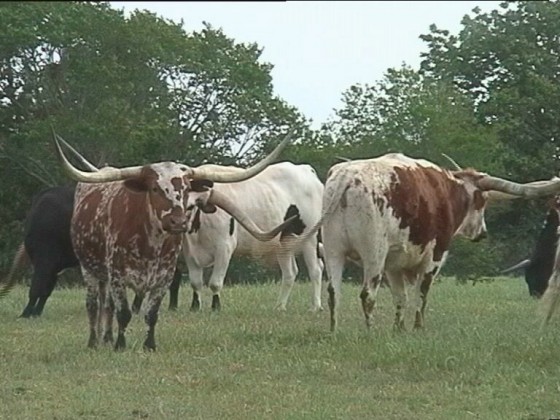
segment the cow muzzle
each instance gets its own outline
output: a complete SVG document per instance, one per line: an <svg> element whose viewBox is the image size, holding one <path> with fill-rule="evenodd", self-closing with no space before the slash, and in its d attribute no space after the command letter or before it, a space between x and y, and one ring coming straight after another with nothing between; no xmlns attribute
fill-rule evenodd
<svg viewBox="0 0 560 420"><path fill-rule="evenodd" d="M179 234L187 232L188 222L187 217L184 215L171 214L164 218L163 223L163 229L167 232L173 234Z"/></svg>

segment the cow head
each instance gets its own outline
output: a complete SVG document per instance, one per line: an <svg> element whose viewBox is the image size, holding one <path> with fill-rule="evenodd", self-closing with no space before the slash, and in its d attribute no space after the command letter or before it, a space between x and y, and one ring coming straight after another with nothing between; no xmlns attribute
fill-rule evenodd
<svg viewBox="0 0 560 420"><path fill-rule="evenodd" d="M163 230L169 233L182 233L186 231L187 227L187 217L185 203L189 192L191 188L190 184L191 182L187 174L189 169L187 166L171 162L163 162L142 166L138 175L128 178L123 181L123 185L131 192L137 194L145 194L150 208L160 222Z"/></svg>
<svg viewBox="0 0 560 420"><path fill-rule="evenodd" d="M450 160L456 170L453 172L453 176L463 181L469 198L469 209L464 221L460 229L460 233L472 239L477 240L486 236L486 227L484 219L484 212L486 204L490 201L511 200L519 197L532 198L542 197L554 195L560 193L560 178L554 177L550 180L532 182L524 184L520 184L470 169L464 170L452 159L448 156L443 154L446 158Z"/></svg>
<svg viewBox="0 0 560 420"><path fill-rule="evenodd" d="M277 158L281 152L290 141L290 134L278 145L272 153L258 163L247 169L238 168L234 171L228 170L216 170L215 166L207 167L190 167L183 164L172 162L162 162L139 166L122 168L106 167L94 172L83 172L73 166L67 159L63 152L59 142L60 137L53 133L57 154L67 174L76 181L86 183L100 183L121 181L128 190L138 194L145 194L155 217L161 221L162 228L169 233L182 233L188 230L188 220L192 209L187 208L188 195L191 191L202 192L211 189L213 182L240 182L258 174ZM74 154L80 155L73 149Z"/></svg>
<svg viewBox="0 0 560 420"><path fill-rule="evenodd" d="M477 182L484 176L473 170L463 170L452 173L454 177L462 181L466 192L466 201L466 215L456 234L464 236L476 242L487 236L487 230L484 215L485 209L488 199L488 193L483 191L478 187Z"/></svg>

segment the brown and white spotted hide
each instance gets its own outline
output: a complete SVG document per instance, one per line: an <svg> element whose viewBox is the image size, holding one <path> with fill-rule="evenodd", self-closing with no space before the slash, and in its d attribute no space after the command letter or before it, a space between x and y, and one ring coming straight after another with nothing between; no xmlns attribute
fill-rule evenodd
<svg viewBox="0 0 560 420"><path fill-rule="evenodd" d="M192 185L184 174L186 166L169 162L164 162L143 166L141 176L123 181L99 183L79 183L76 190L74 211L71 223L71 236L75 252L80 262L88 290L86 304L90 321L89 347L96 346L101 321L98 317L99 304L103 310L104 302L109 306L104 341L112 341L112 308L113 302L118 322L118 336L114 349L125 348L124 331L131 317L126 295L127 286L148 297L145 319L148 326L148 335L144 344L146 349L155 349L154 329L160 304L165 293L172 280L182 242L182 233L188 229L188 216L185 210L186 196Z"/></svg>
<svg viewBox="0 0 560 420"><path fill-rule="evenodd" d="M395 326L400 329L404 328L404 313L407 302L407 284L413 285L421 299L416 314L415 327L422 327L427 296L431 283L443 264L452 239L456 235L463 235L476 241L486 235L484 212L487 196L474 183L481 175L471 170L452 172L441 168L425 160L416 160L400 154L389 154L378 158L341 163L331 167L325 186L323 208L329 213L322 226L322 234L326 267L330 281L328 289L331 314L331 329L335 330L341 279L346 257L361 261L364 271L363 290L360 294L367 327L371 325L372 314L379 285L384 272L390 285L396 310Z"/></svg>
<svg viewBox="0 0 560 420"><path fill-rule="evenodd" d="M212 302L212 309L220 309L220 293L231 258L235 255L247 256L268 265L279 265L282 275L282 284L276 307L285 311L291 289L298 272L295 253L280 253L278 244L288 236L299 235L320 220L323 186L312 167L304 164L296 165L289 162L282 162L269 166L259 174L245 181L233 184L215 184L213 189L226 195L261 228L266 229L279 224L294 214L299 213L300 219L290 227L291 231L283 231L281 235L266 243L257 240L223 210L210 207L196 207L207 201L208 193L190 193L188 200L188 209L199 209L191 214L191 228L185 236L183 251L187 263L193 294L192 310L198 310L201 304L200 297L203 286L203 268L212 267L212 273L208 283L213 295ZM317 235L306 241L301 250L310 276L312 288L311 310L321 309L321 282L323 265L317 253Z"/></svg>

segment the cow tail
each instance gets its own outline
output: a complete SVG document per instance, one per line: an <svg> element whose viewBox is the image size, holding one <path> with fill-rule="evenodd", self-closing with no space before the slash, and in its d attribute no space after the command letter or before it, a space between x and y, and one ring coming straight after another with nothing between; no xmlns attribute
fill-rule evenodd
<svg viewBox="0 0 560 420"><path fill-rule="evenodd" d="M15 274L18 269L22 268L23 264L27 262L28 258L24 244L22 243L19 247L14 258L11 268L7 277L2 283L4 283L0 290L0 299L6 296L14 286L16 281Z"/></svg>
<svg viewBox="0 0 560 420"><path fill-rule="evenodd" d="M541 314L543 318L542 326L546 325L556 310L560 303L560 273L555 272L551 277L547 288L541 299L540 306Z"/></svg>
<svg viewBox="0 0 560 420"><path fill-rule="evenodd" d="M338 184L332 197L320 219L310 230L296 237L286 237L281 243L281 253L292 253L296 254L307 240L318 232L321 227L336 210L339 205L343 195L349 187L349 183L344 182L345 178L344 176L337 184ZM347 185L343 188L341 187L341 183ZM321 249L317 251L322 253L322 244Z"/></svg>

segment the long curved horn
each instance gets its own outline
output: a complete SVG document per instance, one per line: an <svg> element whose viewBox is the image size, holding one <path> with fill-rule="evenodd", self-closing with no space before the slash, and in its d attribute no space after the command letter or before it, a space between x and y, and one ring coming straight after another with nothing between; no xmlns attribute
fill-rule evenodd
<svg viewBox="0 0 560 420"><path fill-rule="evenodd" d="M267 232L264 232L244 213L224 194L212 188L211 194L207 202L216 205L224 210L233 217L253 236L260 241L264 242L269 241L279 234L282 230L293 222L297 215L291 217L273 229Z"/></svg>
<svg viewBox="0 0 560 420"><path fill-rule="evenodd" d="M531 260L530 259L526 259L508 268L501 271L500 270L500 274L506 274L515 270L527 267L531 262Z"/></svg>
<svg viewBox="0 0 560 420"><path fill-rule="evenodd" d="M518 199L522 196L509 194L503 192L497 191L489 191L488 194L488 201L491 202L505 201L509 200Z"/></svg>
<svg viewBox="0 0 560 420"><path fill-rule="evenodd" d="M95 172L99 171L99 168L98 168L92 164L76 151L78 150L75 149L60 136L56 134L54 134L59 141L73 153L75 157L79 159L91 172Z"/></svg>
<svg viewBox="0 0 560 420"><path fill-rule="evenodd" d="M493 202L510 200L517 199L523 197L519 195L515 195L499 191L488 191L488 199ZM536 181L522 185L529 186L544 186L549 185L551 181L558 180L560 178L554 177L550 180L542 181Z"/></svg>
<svg viewBox="0 0 560 420"><path fill-rule="evenodd" d="M335 159L339 160L341 162L351 162L351 159L345 157L339 156L335 156Z"/></svg>
<svg viewBox="0 0 560 420"><path fill-rule="evenodd" d="M484 176L476 182L480 189L489 191L492 190L508 194L525 197L532 198L554 195L558 194L560 191L560 179L554 177L553 179L546 181L537 181L525 184L521 184L495 177L489 176Z"/></svg>
<svg viewBox="0 0 560 420"><path fill-rule="evenodd" d="M65 170L69 177L79 182L92 183L117 181L139 176L141 174L142 166L133 167L119 168L107 167L95 172L84 172L74 167L68 160L64 154L55 133L54 139L57 155Z"/></svg>
<svg viewBox="0 0 560 420"><path fill-rule="evenodd" d="M440 153L443 154L441 155L448 159L455 168L455 170L461 171L462 169L451 157L444 153Z"/></svg>
<svg viewBox="0 0 560 420"><path fill-rule="evenodd" d="M256 175L262 171L274 161L277 159L283 150L288 144L290 142L292 133L290 131L286 136L282 142L266 157L256 164L242 171L229 172L221 171L216 171L209 168L204 168L200 167L196 168L192 168L192 179L205 179L217 182L230 183L243 181Z"/></svg>

